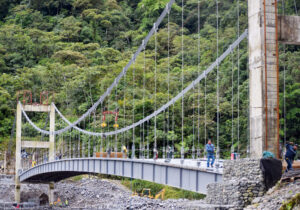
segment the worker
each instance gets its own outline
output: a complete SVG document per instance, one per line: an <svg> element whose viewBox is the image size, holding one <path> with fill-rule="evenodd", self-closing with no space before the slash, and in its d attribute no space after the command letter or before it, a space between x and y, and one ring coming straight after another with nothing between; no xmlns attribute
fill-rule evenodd
<svg viewBox="0 0 300 210"><path fill-rule="evenodd" d="M171 151L171 147L169 146L167 146L167 159L171 159L172 157Z"/></svg>
<svg viewBox="0 0 300 210"><path fill-rule="evenodd" d="M44 163L48 162L48 159L47 155L44 155Z"/></svg>
<svg viewBox="0 0 300 210"><path fill-rule="evenodd" d="M156 148L153 150L154 155L153 159L156 160L158 159L158 152Z"/></svg>
<svg viewBox="0 0 300 210"><path fill-rule="evenodd" d="M110 157L111 155L111 150L110 145L107 149L107 157Z"/></svg>
<svg viewBox="0 0 300 210"><path fill-rule="evenodd" d="M298 145L295 145L291 142L290 142L286 144L286 148L285 159L287 163L287 167L286 172L290 171L288 170L293 170L292 165L294 160L296 156Z"/></svg>
<svg viewBox="0 0 300 210"><path fill-rule="evenodd" d="M171 159L174 158L173 155L174 151L174 147L171 147L170 152L170 157Z"/></svg>
<svg viewBox="0 0 300 210"><path fill-rule="evenodd" d="M33 168L36 164L36 161L34 160L32 160L32 166Z"/></svg>
<svg viewBox="0 0 300 210"><path fill-rule="evenodd" d="M126 154L127 153L127 149L125 145L123 145L122 148L122 152Z"/></svg>
<svg viewBox="0 0 300 210"><path fill-rule="evenodd" d="M209 139L207 144L206 144L207 160L207 167L209 167L210 165L212 168L215 160L214 149L215 151L214 146L212 143L210 139ZM211 162L210 164L210 160L211 158Z"/></svg>
<svg viewBox="0 0 300 210"><path fill-rule="evenodd" d="M69 206L69 203L67 199L65 201L65 206Z"/></svg>
<svg viewBox="0 0 300 210"><path fill-rule="evenodd" d="M166 157L165 162L167 162L167 163L171 161L172 155L171 147L169 146L168 145L166 150L167 154L167 159Z"/></svg>

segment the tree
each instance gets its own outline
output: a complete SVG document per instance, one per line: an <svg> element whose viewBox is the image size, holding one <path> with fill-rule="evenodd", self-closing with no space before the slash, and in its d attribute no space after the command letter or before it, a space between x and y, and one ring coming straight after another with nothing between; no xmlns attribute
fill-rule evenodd
<svg viewBox="0 0 300 210"><path fill-rule="evenodd" d="M35 0L31 0L29 1L30 5L29 4L30 8L40 11L44 14L47 15L57 15L61 13L63 11L67 13L65 14L70 14L70 13L72 9L72 4L74 0L51 0L43 1Z"/></svg>
<svg viewBox="0 0 300 210"><path fill-rule="evenodd" d="M74 16L70 16L66 18L65 18L60 22L59 33L63 38L64 41L69 41L67 42L74 41L78 41L80 36L81 29L81 25L80 21L78 21Z"/></svg>
<svg viewBox="0 0 300 210"><path fill-rule="evenodd" d="M53 58L57 59L60 63L67 64L78 64L76 65L83 66L88 64L88 62L89 62L85 56L78 52L67 50L57 51L53 56Z"/></svg>

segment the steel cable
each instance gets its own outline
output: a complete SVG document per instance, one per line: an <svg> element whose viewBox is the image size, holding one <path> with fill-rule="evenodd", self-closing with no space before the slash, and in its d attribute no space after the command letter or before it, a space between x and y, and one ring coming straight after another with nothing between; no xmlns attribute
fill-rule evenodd
<svg viewBox="0 0 300 210"><path fill-rule="evenodd" d="M154 33L154 28L152 28L139 47L131 59L115 79L113 83L109 86L105 92L92 106L89 110L80 117L73 123L63 129L58 130L55 134L59 134L65 132L65 131L70 129L76 125L91 114L104 100L111 92L116 85L120 82L121 78L125 75L132 64L136 59L140 53L147 44L150 39ZM166 15L171 8L175 0L170 0L158 19L157 20L154 24L155 24L157 28L159 26Z"/></svg>
<svg viewBox="0 0 300 210"><path fill-rule="evenodd" d="M243 34L217 59L204 71L193 81L184 89L169 101L151 114L144 118L134 123L129 126L122 128L116 131L104 132L93 132L82 129L76 126L71 127L87 135L104 136L108 136L113 135L127 131L147 121L148 121L162 112L172 105L190 90L203 79L205 79L208 73L209 73L220 63L230 54L232 50L236 48L239 43L246 38L248 34L248 30L245 30ZM62 133L60 132L52 132L43 130L36 126L30 119L27 114L24 110L23 106L20 101L21 107L22 112L25 117L25 118L33 128L39 132L49 135L52 134L56 135ZM67 119L62 114L57 108L54 103L53 105L58 114L67 124L72 125L72 123ZM64 132L68 130L67 128Z"/></svg>

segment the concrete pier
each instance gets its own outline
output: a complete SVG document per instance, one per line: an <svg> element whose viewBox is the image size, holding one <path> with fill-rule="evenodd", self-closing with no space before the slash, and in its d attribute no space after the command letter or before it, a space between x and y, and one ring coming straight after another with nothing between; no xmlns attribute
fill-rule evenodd
<svg viewBox="0 0 300 210"><path fill-rule="evenodd" d="M249 49L249 82L250 94L249 98L250 104L250 152L252 158L260 158L264 150L272 151L278 157L280 156L279 151L279 64L278 43L281 42L287 44L300 44L300 18L296 16L282 16L278 17L277 12L277 0L248 0Z"/></svg>
<svg viewBox="0 0 300 210"><path fill-rule="evenodd" d="M278 133L277 124L279 123L277 118L278 114L278 49L278 42L276 28L277 8L275 4L275 0L248 0L248 6L249 42L249 71L250 105L250 149L251 157L256 158L261 157L264 150L269 150L278 156Z"/></svg>

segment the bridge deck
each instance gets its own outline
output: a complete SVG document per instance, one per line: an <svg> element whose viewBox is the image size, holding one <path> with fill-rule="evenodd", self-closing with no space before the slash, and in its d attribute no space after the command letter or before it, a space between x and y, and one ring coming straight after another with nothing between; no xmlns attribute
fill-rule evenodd
<svg viewBox="0 0 300 210"><path fill-rule="evenodd" d="M215 167L216 163L215 161L214 166L213 168L207 168L207 159L203 158L201 158L200 160L200 164L199 167L196 159L184 159L184 161L182 165L181 163L181 159L173 159L168 163L170 164L177 165L185 167L193 167L197 168L201 170L207 171L215 173L223 174L223 160L219 160L219 165L220 165L218 169ZM156 162L159 163L166 163L165 160L166 159L157 159ZM144 159L147 161L152 161L153 163L153 159Z"/></svg>
<svg viewBox="0 0 300 210"><path fill-rule="evenodd" d="M20 178L20 182L39 183L56 182L64 179L70 177L82 174L106 174L145 180L157 183L171 186L200 193L206 193L206 185L210 183L222 181L222 168L207 170L205 166L206 164L204 160L201 161L201 166L197 168L197 161L193 160L185 160L183 164L181 164L179 159L173 159L170 163L166 163L163 159L154 160L130 159L106 158L74 158L70 159L63 159L41 164L34 167L21 173Z"/></svg>

